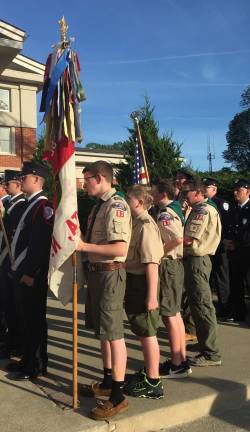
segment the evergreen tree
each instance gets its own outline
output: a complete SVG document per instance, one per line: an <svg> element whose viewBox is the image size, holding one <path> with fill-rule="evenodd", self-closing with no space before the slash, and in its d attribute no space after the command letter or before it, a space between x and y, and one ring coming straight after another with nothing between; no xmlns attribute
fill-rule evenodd
<svg viewBox="0 0 250 432"><path fill-rule="evenodd" d="M140 108L140 120L139 124L150 178L150 182L153 184L160 178L173 176L175 171L182 165L181 149L181 144L180 144L173 140L172 133L166 133L161 136L159 132L159 126L154 117L154 109L151 105L148 97L145 97L145 102L144 106ZM135 151L136 131L134 126L128 129L130 135L128 140L124 141L122 146L125 158L127 163L120 163L116 177L119 183L125 188L131 185L133 180L133 172L135 161Z"/></svg>

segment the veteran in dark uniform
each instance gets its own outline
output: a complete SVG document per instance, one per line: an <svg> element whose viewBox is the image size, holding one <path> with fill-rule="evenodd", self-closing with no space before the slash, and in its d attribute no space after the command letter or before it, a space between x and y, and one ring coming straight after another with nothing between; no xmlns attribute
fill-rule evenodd
<svg viewBox="0 0 250 432"><path fill-rule="evenodd" d="M224 239L224 243L229 253L230 281L230 294L228 302L228 319L233 319L236 321L245 321L246 317L245 290L250 291L250 206L250 201L249 197L250 193L250 182L245 179L239 179L234 184L234 198L236 202L230 213L230 226L228 230L228 235L226 239Z"/></svg>
<svg viewBox="0 0 250 432"><path fill-rule="evenodd" d="M221 218L222 230L221 240L215 254L211 256L212 265L212 269L210 278L210 282L211 286L216 292L218 297L217 314L219 316L224 316L226 312L227 301L228 301L230 291L229 270L228 255L223 241L227 232L229 224L230 205L227 201L222 199L217 196L218 185L218 181L215 179L207 177L208 178L203 178L203 182L206 188L206 197L211 200L215 203L218 209Z"/></svg>
<svg viewBox="0 0 250 432"><path fill-rule="evenodd" d="M210 255L214 255L221 239L221 223L218 211L214 203L209 202L205 195L205 187L202 182L194 181L187 181L183 186L183 191L185 192L188 203L192 206L192 210L185 225L184 234L184 252L185 286L187 293L189 304L196 328L196 332L199 344L200 354L190 360L191 365L203 367L206 366L217 366L221 365L221 357L218 346L217 339L217 326L215 310L212 300L211 289L209 284L209 280L211 271L211 264Z"/></svg>
<svg viewBox="0 0 250 432"><path fill-rule="evenodd" d="M4 349L0 355L7 358L11 355L21 353L21 345L20 324L17 313L16 304L14 300L14 291L13 280L10 276L10 271L11 263L8 248L10 245L25 204L25 198L23 193L21 190L20 171L12 170L5 170L4 177L7 191L10 197L8 208L5 212L3 221L8 241L8 246L3 238L0 250L1 285L1 289L3 301L3 308L7 329Z"/></svg>
<svg viewBox="0 0 250 432"><path fill-rule="evenodd" d="M34 161L30 162L24 162L21 174L22 190L27 195L27 202L24 208L11 243L11 250L14 262L11 267L13 276L15 283L16 296L20 307L19 312L22 318L23 346L23 356L22 360L19 364L15 364L8 370L17 371L11 378L17 380L26 380L35 378L40 374L45 374L47 366L47 334L46 307L48 284L47 278L54 216L54 211L43 191L43 187L45 180L49 174L48 169L43 163Z"/></svg>
<svg viewBox="0 0 250 432"><path fill-rule="evenodd" d="M94 330L96 335L101 340L101 349L103 361L104 375L102 383L95 383L89 386L87 385L81 388L81 393L91 396L109 396L109 400L91 410L91 417L97 420L108 419L127 409L128 403L123 394L123 388L126 365L126 348L124 339L123 316L123 303L126 285L126 279L125 262L131 235L131 216L129 207L125 199L112 187L113 175L112 165L104 161L97 161L87 166L83 171L84 177L84 186L89 196L98 197L98 203L93 209L89 217L85 241L80 240L77 250L87 252L89 263L88 286L88 294L86 306L86 314L88 322Z"/></svg>

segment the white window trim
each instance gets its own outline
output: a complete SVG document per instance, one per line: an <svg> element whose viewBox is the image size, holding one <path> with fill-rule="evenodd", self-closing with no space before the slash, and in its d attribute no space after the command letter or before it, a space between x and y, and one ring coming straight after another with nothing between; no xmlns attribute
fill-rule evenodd
<svg viewBox="0 0 250 432"><path fill-rule="evenodd" d="M0 157L1 155L6 156L4 155L12 156L16 156L15 136L15 127L11 127L2 125L0 125L0 129L2 126L3 128L8 127L10 130L10 146L12 151L10 152L5 152L1 151L0 153Z"/></svg>
<svg viewBox="0 0 250 432"><path fill-rule="evenodd" d="M9 104L8 108L9 108L8 110L4 110L0 108L0 112L6 113L10 113L11 111L11 89L9 88L2 87L0 84L0 90L3 90L8 91L9 95L9 101L8 99Z"/></svg>

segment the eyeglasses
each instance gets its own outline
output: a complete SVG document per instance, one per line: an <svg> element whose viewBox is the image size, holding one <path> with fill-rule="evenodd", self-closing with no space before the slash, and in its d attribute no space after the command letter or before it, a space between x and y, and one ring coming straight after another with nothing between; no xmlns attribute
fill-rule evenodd
<svg viewBox="0 0 250 432"><path fill-rule="evenodd" d="M97 176L95 175L87 177L86 176L83 180L84 182L90 180L88 179L94 178Z"/></svg>

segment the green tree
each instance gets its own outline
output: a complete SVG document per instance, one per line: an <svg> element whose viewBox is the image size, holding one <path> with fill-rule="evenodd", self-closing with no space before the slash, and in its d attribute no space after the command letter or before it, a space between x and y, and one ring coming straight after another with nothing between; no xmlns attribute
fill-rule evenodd
<svg viewBox="0 0 250 432"><path fill-rule="evenodd" d="M106 144L92 143L88 143L85 148L94 149L99 149L104 151L107 150L118 151L122 151L123 149L123 142L116 142L112 144Z"/></svg>
<svg viewBox="0 0 250 432"><path fill-rule="evenodd" d="M241 96L241 103L240 101L241 106L247 109L248 108L250 108L250 86L248 86L243 92Z"/></svg>
<svg viewBox="0 0 250 432"><path fill-rule="evenodd" d="M172 176L176 170L182 165L181 149L181 144L174 141L172 133L166 133L160 136L159 129L159 125L154 118L154 109L151 105L149 98L145 96L145 104L140 109L140 127L143 144L151 183L156 182L158 178ZM124 141L122 146L125 158L127 163L121 163L116 176L119 183L120 183L124 189L131 185L133 180L133 172L135 161L135 149L136 131L134 127L128 128L129 134L128 140Z"/></svg>
<svg viewBox="0 0 250 432"><path fill-rule="evenodd" d="M226 162L231 163L233 167L239 170L250 170L250 108L235 115L231 122L229 124L229 129L226 135L226 137L228 144L227 149L223 151L223 156Z"/></svg>

